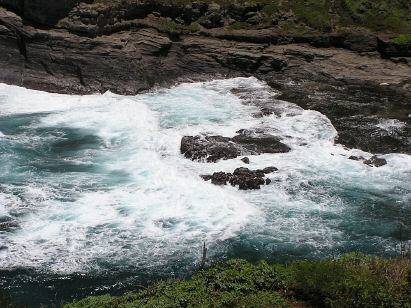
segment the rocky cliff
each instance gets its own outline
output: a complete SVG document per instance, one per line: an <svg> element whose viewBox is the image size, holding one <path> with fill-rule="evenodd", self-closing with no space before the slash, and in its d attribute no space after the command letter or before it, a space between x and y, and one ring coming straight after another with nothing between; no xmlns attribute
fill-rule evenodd
<svg viewBox="0 0 411 308"><path fill-rule="evenodd" d="M408 4L395 0L389 8L398 20L391 27L388 22L378 32L375 25L363 27L360 19L354 21L359 12L347 14L337 12L350 12L349 1L325 1L323 7L300 1L251 1L247 3L240 1L180 1L92 0L86 1L0 0L0 82L53 92L82 94L108 91L124 94L135 94L159 86L167 86L180 81L197 80L231 76L255 76L266 81L272 86L282 91L283 98L297 103L306 108L316 109L328 115L339 132L340 142L374 152L410 152L409 133L409 115L411 111L410 79L411 73ZM379 118L394 118L408 123L401 138L375 134L374 128L369 131L370 123L376 127ZM356 138L352 136L353 127L360 132ZM307 99L314 92L320 95ZM354 117L361 115L361 122ZM406 13L400 10L402 4Z"/></svg>

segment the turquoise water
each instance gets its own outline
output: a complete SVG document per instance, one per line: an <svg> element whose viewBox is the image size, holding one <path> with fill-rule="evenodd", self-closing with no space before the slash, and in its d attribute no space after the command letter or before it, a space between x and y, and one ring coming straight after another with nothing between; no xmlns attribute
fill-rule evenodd
<svg viewBox="0 0 411 308"><path fill-rule="evenodd" d="M373 168L347 158L352 155L370 156L371 154L333 144L336 132L328 119L318 112L302 109L292 104L274 99L275 95L266 85L252 78L238 78L204 83L185 84L169 89L132 97L113 95L70 96L46 93L0 84L0 274L2 287L34 307L41 303L59 302L73 297L132 289L134 285L151 283L161 279L186 277L195 270L201 257L202 242L207 242L211 258L243 257L253 261L261 259L278 262L296 258L325 258L356 250L379 255L395 255L401 240L411 241L411 156L397 154L383 155L389 164L380 168ZM273 183L257 191L239 191L232 187L217 187L203 181L198 175L218 171L232 171L243 164L240 158L211 164L188 161L179 152L181 136L205 133L232 136L241 128L261 128L281 137L292 149L290 153L250 156L250 169L276 166L280 171L269 175ZM248 88L258 94L250 100L266 101L276 108L276 114L260 119L251 117L258 109L230 93L231 88Z"/></svg>

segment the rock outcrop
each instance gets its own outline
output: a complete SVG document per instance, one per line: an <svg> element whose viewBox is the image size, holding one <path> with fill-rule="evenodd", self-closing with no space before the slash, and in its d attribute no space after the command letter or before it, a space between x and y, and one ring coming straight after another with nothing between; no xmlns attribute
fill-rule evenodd
<svg viewBox="0 0 411 308"><path fill-rule="evenodd" d="M187 158L194 160L205 160L208 162L215 162L221 159L231 159L245 155L256 155L264 153L285 153L290 151L290 148L286 145L282 143L278 137L261 133L257 133L247 130L239 130L237 135L232 138L220 136L184 136L181 141L181 145L180 149L182 154Z"/></svg>
<svg viewBox="0 0 411 308"><path fill-rule="evenodd" d="M368 159L366 159L363 157L354 156L350 156L349 159L357 161L361 161L366 165L370 166L371 167L379 167L383 166L387 164L387 161L383 158L374 155Z"/></svg>
<svg viewBox="0 0 411 308"><path fill-rule="evenodd" d="M238 186L240 190L244 190L259 189L263 185L267 185L271 183L271 181L269 178L265 178L266 174L274 172L278 170L276 167L267 167L263 169L251 170L247 168L240 167L240 168L235 169L233 173L216 172L211 175L202 175L201 177L206 181L211 180L211 183L217 185L227 185L227 182L233 186Z"/></svg>

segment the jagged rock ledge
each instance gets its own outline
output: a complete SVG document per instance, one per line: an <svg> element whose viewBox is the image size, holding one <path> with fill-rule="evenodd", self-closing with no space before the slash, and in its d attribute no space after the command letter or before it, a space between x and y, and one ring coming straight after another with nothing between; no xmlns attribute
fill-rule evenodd
<svg viewBox="0 0 411 308"><path fill-rule="evenodd" d="M215 162L221 159L231 159L245 155L256 155L264 153L285 153L290 151L289 147L280 141L280 138L260 132L256 132L243 129L236 132L239 134L232 138L220 136L184 136L181 141L181 145L180 149L182 154L187 158L194 160L205 160L208 162Z"/></svg>
<svg viewBox="0 0 411 308"><path fill-rule="evenodd" d="M279 170L275 167L267 167L263 169L251 170L247 168L241 167L236 169L231 173L219 172L215 172L211 175L200 175L206 181L211 180L211 183L217 185L227 185L227 182L233 186L238 186L240 190L245 190L260 189L260 185L267 185L271 183L271 179L265 177L265 175Z"/></svg>

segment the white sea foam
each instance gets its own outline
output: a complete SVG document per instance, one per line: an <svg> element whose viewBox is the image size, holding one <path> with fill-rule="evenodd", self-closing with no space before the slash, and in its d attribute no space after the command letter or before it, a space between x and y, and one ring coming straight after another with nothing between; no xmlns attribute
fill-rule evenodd
<svg viewBox="0 0 411 308"><path fill-rule="evenodd" d="M0 84L2 96L0 116L28 114L34 119L23 125L25 129L8 141L33 150L50 147L57 142L70 141L70 136L63 129L69 129L82 138L93 135L98 139L96 148L90 148L88 141L73 154L58 153L52 158L60 164L56 172L49 171L46 167L54 162L46 160L45 171L34 169L16 170L15 159L5 159L0 169L0 175L21 176L24 185L17 187L10 183L0 187L0 216L12 217L18 225L18 229L2 234L0 245L8 247L6 257L0 260L0 268L31 267L45 269L60 273L98 271L104 262L124 265L153 266L165 264L173 254L182 255L195 261L202 242L215 243L239 237L271 251L286 249L331 249L350 240L349 230L343 226L348 218L354 224L364 216L354 216L359 210L343 197L350 191L373 193L376 206L384 194L403 207L409 206L411 165L410 155L385 154L388 164L380 168L371 168L358 161L348 160L349 155L371 156L359 150L349 150L333 143L337 133L328 118L316 111L304 110L293 104L275 100L265 84L253 78L238 78L204 83L183 84L168 90L128 97L107 93L103 95L77 96L50 94ZM281 137L293 150L288 153L251 156L250 170L275 165L280 171L269 175L273 182L258 191L243 192L229 186L218 187L202 180L198 175L221 171L231 172L242 164L240 158L209 164L194 162L183 158L179 151L181 136L206 133L233 136L238 129L261 127ZM271 97L278 114L258 119L251 116L259 109L244 103L229 91L233 88L259 89L259 97ZM90 167L85 171L68 171L63 168L69 165ZM215 244L215 248L223 250L227 247ZM376 241L382 242L381 235L376 235ZM11 158L18 155L10 151Z"/></svg>
<svg viewBox="0 0 411 308"><path fill-rule="evenodd" d="M392 133L393 132L400 131L404 128L406 124L404 122L394 119L380 119L378 124L376 126L387 131L388 132Z"/></svg>

